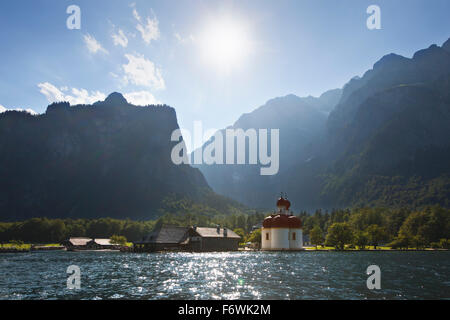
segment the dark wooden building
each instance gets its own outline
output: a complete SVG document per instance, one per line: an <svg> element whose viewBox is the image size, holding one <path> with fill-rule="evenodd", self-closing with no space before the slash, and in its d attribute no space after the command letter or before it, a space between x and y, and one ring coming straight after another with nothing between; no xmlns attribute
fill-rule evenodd
<svg viewBox="0 0 450 320"><path fill-rule="evenodd" d="M111 243L111 240L109 239L101 239L95 238L97 239L93 239L87 243L87 249L92 250L103 250L107 249L112 250L118 250L120 249L120 245L115 244Z"/></svg>
<svg viewBox="0 0 450 320"><path fill-rule="evenodd" d="M186 243L188 236L189 227L185 227L171 226L166 225L158 228L152 232L142 239L142 241L134 242L134 252L144 252L167 251L180 250L185 249Z"/></svg>
<svg viewBox="0 0 450 320"><path fill-rule="evenodd" d="M141 241L134 243L134 252L141 252L170 251L192 251L196 252L219 251L237 251L240 238L240 236L228 229L219 226L215 228L201 227L183 227L163 225L156 229Z"/></svg>
<svg viewBox="0 0 450 320"><path fill-rule="evenodd" d="M219 227L215 228L205 227L190 227L190 233L189 244L192 251L199 251L203 252L208 251L237 251L240 239L240 236L228 229Z"/></svg>
<svg viewBox="0 0 450 320"><path fill-rule="evenodd" d="M110 239L94 239L82 237L72 237L62 242L61 245L65 246L68 251L91 250L104 250L106 249L117 250L121 249L119 245L112 244Z"/></svg>

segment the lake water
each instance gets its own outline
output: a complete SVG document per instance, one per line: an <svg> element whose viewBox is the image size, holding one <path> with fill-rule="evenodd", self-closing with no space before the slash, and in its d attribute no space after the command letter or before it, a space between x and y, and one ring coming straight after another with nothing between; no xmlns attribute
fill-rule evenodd
<svg viewBox="0 0 450 320"><path fill-rule="evenodd" d="M435 299L450 298L450 252L295 252L290 253L272 252L192 253L170 253L136 254L113 252L59 252L41 252L0 255L0 299ZM366 270L369 265L378 265L381 270L381 290L369 290L366 285ZM67 289L68 265L78 265L81 271L81 289Z"/></svg>

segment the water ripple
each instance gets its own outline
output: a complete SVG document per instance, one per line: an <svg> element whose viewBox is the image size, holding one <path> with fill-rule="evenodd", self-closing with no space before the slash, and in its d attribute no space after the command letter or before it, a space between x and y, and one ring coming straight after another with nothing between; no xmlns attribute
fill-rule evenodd
<svg viewBox="0 0 450 320"><path fill-rule="evenodd" d="M270 252L192 253L131 254L108 252L37 252L18 254L1 254L0 259L0 299L199 299L402 299L423 299L450 298L450 252L303 252L292 253ZM382 273L382 290L368 290L366 286L367 277L365 270L371 263L380 266ZM78 265L81 269L81 290L66 288L67 277L66 270L69 265Z"/></svg>

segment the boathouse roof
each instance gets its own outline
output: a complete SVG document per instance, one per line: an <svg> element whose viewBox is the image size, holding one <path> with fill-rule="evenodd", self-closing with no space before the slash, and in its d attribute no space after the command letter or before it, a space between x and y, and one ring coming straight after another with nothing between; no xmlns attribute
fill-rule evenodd
<svg viewBox="0 0 450 320"><path fill-rule="evenodd" d="M240 239L240 236L231 230L225 228L203 227L184 227L168 225L162 225L149 234L140 241L134 243L139 244L151 243L174 244L180 244L184 242L189 240L191 236L196 235L203 238L231 238ZM226 232L223 231L226 229Z"/></svg>
<svg viewBox="0 0 450 320"><path fill-rule="evenodd" d="M220 228L202 227L198 227L194 228L194 230L198 235L202 237L223 238L223 237L230 238L239 238L241 237L231 230L226 228ZM226 229L226 236L224 230L225 230Z"/></svg>
<svg viewBox="0 0 450 320"><path fill-rule="evenodd" d="M87 245L88 242L92 240L91 238L79 237L72 237L65 241L68 242L74 246L83 246Z"/></svg>
<svg viewBox="0 0 450 320"><path fill-rule="evenodd" d="M112 244L110 239L99 239L95 238L97 239L92 239L92 240L88 242L92 244L94 243L98 245L104 246L108 246L112 245L110 246L114 245Z"/></svg>
<svg viewBox="0 0 450 320"><path fill-rule="evenodd" d="M188 233L189 227L184 227L167 225L163 225L152 232L144 238L142 242L147 243L171 243L173 244L180 243L186 240Z"/></svg>

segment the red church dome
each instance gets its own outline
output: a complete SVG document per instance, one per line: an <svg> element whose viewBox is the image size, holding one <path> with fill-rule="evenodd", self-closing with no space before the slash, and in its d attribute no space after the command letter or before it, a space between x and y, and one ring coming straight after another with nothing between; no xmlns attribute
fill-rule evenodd
<svg viewBox="0 0 450 320"><path fill-rule="evenodd" d="M262 224L263 228L288 228L297 229L302 228L302 222L298 217L294 216L290 216L283 214L279 214L277 215L272 215L265 218Z"/></svg>
<svg viewBox="0 0 450 320"><path fill-rule="evenodd" d="M288 211L291 205L290 201L282 197L280 197L277 202L277 207L285 207Z"/></svg>
<svg viewBox="0 0 450 320"><path fill-rule="evenodd" d="M289 218L288 216L283 214L276 215L273 219L271 226L273 228L288 228L290 227L289 222Z"/></svg>
<svg viewBox="0 0 450 320"><path fill-rule="evenodd" d="M287 219L289 220L289 224L290 228L298 228L296 229L302 228L302 223L301 219L295 216L291 216Z"/></svg>
<svg viewBox="0 0 450 320"><path fill-rule="evenodd" d="M285 200L286 206L286 210L290 210L289 209L291 205L290 201L286 199Z"/></svg>
<svg viewBox="0 0 450 320"><path fill-rule="evenodd" d="M264 228L271 228L272 224L273 217L271 216L269 216L264 219L262 224Z"/></svg>
<svg viewBox="0 0 450 320"><path fill-rule="evenodd" d="M263 228L288 228L297 229L302 228L302 221L298 217L286 214L284 210L279 213L275 214L275 213L265 218L262 224ZM277 207L285 208L288 211L291 205L290 201L281 196L277 202Z"/></svg>

